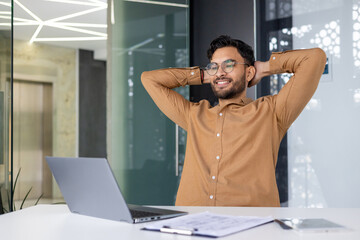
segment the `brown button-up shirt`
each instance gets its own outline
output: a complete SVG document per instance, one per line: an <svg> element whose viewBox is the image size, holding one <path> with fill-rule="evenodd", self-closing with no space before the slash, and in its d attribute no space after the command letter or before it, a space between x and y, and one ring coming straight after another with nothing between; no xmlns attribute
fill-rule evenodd
<svg viewBox="0 0 360 240"><path fill-rule="evenodd" d="M290 51L272 54L270 60L270 74L277 74L286 72L295 73L277 95L262 97L254 101L248 98L220 100L218 105L213 107L205 100L195 103L189 101L172 89L180 86L201 84L199 67L181 69L175 68L156 70L143 73L142 78L143 85L159 108L173 121L187 131L187 145L184 166L175 205L218 206L280 206L275 174L275 170L280 142L288 129L304 108L316 90L326 62L326 54L320 49L307 49Z"/></svg>

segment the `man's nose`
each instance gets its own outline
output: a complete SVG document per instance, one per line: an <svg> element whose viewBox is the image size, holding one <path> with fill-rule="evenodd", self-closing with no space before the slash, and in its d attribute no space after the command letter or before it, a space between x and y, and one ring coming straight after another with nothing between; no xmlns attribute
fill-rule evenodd
<svg viewBox="0 0 360 240"><path fill-rule="evenodd" d="M223 67L219 67L217 72L216 75L217 78L220 78L226 75L227 73L221 68Z"/></svg>

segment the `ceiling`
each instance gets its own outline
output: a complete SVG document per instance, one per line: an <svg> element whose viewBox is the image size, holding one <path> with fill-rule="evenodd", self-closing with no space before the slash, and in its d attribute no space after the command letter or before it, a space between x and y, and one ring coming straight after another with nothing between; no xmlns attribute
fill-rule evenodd
<svg viewBox="0 0 360 240"><path fill-rule="evenodd" d="M106 60L107 24L107 16L108 0L13 0L14 4L14 12L13 16L14 26L14 39L26 40L30 43L41 43L71 48L80 49L93 50L95 59ZM187 0L173 0L169 2L165 0L123 0L129 4L134 4L135 10L131 11L131 15L127 12L127 19L137 19L144 18L161 13L161 10L170 7L174 11L178 11L177 7L183 8L188 7ZM11 13L11 0L0 0L0 30L10 29ZM147 11L135 11L137 8L136 4L148 4ZM110 21L114 21L113 16ZM143 10L145 8L138 8Z"/></svg>
<svg viewBox="0 0 360 240"><path fill-rule="evenodd" d="M14 0L14 39L19 39L27 41L30 43L40 42L53 45L78 49L94 50L99 59L106 59L107 20L107 0ZM0 16L1 22L10 22L10 1L0 0Z"/></svg>

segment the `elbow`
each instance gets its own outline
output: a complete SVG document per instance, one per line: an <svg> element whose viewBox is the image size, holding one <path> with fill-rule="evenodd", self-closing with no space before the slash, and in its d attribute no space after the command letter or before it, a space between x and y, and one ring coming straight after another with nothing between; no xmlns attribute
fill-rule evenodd
<svg viewBox="0 0 360 240"><path fill-rule="evenodd" d="M309 49L310 51L308 56L309 64L309 68L311 68L314 70L314 74L319 76L320 79L320 77L324 71L325 70L325 66L327 61L327 57L325 52L320 48L312 48L314 49Z"/></svg>
<svg viewBox="0 0 360 240"><path fill-rule="evenodd" d="M320 65L324 67L325 67L327 61L327 57L325 52L320 48L314 48L314 54L318 60Z"/></svg>
<svg viewBox="0 0 360 240"><path fill-rule="evenodd" d="M141 76L141 81L143 86L145 86L146 83L148 78L148 71L147 73L146 71L142 73Z"/></svg>

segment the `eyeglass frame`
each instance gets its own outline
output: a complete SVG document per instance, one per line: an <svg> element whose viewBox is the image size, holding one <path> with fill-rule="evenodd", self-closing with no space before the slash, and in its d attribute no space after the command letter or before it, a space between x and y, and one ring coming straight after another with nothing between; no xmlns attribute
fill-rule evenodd
<svg viewBox="0 0 360 240"><path fill-rule="evenodd" d="M229 73L231 73L233 71L234 67L236 64L247 65L249 68L250 64L246 63L236 62L236 60L232 59L228 59L224 61L220 64L220 66L224 72ZM211 63L210 63L203 69L211 76L213 76L218 72L219 68L219 64L215 62ZM230 61L229 60L233 62L234 66L233 64L231 71L227 72L226 70L225 72L225 67L224 67L226 63L226 61ZM208 70L209 70L208 66L212 64L216 64L217 65L217 69L215 73L214 74L210 74Z"/></svg>

